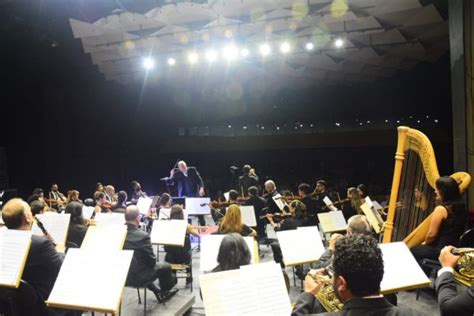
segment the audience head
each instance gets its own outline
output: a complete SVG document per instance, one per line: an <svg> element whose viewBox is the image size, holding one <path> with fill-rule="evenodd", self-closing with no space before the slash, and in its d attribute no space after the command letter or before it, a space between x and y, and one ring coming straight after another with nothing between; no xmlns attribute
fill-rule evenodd
<svg viewBox="0 0 474 316"><path fill-rule="evenodd" d="M36 200L32 202L31 201L30 206L32 215L35 216L39 214L43 213L44 209L44 204L38 200Z"/></svg>
<svg viewBox="0 0 474 316"><path fill-rule="evenodd" d="M242 231L242 224L243 226L242 219L240 209L236 204L231 204L228 208L222 220L219 231L223 234L232 233L241 233Z"/></svg>
<svg viewBox="0 0 474 316"><path fill-rule="evenodd" d="M248 175L250 173L251 167L250 165L244 165L242 169L243 174Z"/></svg>
<svg viewBox="0 0 474 316"><path fill-rule="evenodd" d="M137 206L135 205L131 205L127 207L125 213L125 221L129 224L133 224L138 226L140 222L140 212Z"/></svg>
<svg viewBox="0 0 474 316"><path fill-rule="evenodd" d="M333 288L337 297L343 303L355 297L362 297L374 295L378 295L380 291L380 284L382 280L384 272L384 266L381 249L378 246L377 240L369 236L361 235L349 235L336 240L333 263L334 274L333 281Z"/></svg>
<svg viewBox="0 0 474 316"><path fill-rule="evenodd" d="M187 171L187 166L186 162L181 160L181 161L178 162L178 167L179 171L183 172L183 173Z"/></svg>
<svg viewBox="0 0 474 316"><path fill-rule="evenodd" d="M363 235L371 235L371 227L365 215L355 215L351 217L350 217L348 221L347 234L350 235L360 234Z"/></svg>
<svg viewBox="0 0 474 316"><path fill-rule="evenodd" d="M82 211L83 205L78 202L74 201L69 203L66 207L65 212L67 214L71 214L70 221L72 223L80 224L84 224L83 212Z"/></svg>
<svg viewBox="0 0 474 316"><path fill-rule="evenodd" d="M182 207L179 205L173 205L170 212L170 219L184 220L184 213Z"/></svg>
<svg viewBox="0 0 474 316"><path fill-rule="evenodd" d="M134 180L134 181L131 182L132 189L135 191L137 191L141 190L141 186L139 182Z"/></svg>
<svg viewBox="0 0 474 316"><path fill-rule="evenodd" d="M102 183L100 182L99 181L96 185L95 191L98 192L104 192L104 187Z"/></svg>
<svg viewBox="0 0 474 316"><path fill-rule="evenodd" d="M361 198L365 198L368 194L366 187L364 184L360 184L357 186L357 190L359 194L359 195Z"/></svg>
<svg viewBox="0 0 474 316"><path fill-rule="evenodd" d="M268 192L273 192L276 188L275 182L272 180L267 180L264 185L265 186L265 190Z"/></svg>
<svg viewBox="0 0 474 316"><path fill-rule="evenodd" d="M306 214L306 208L305 204L298 200L295 200L290 203L289 208L292 215L297 219L302 220L305 218Z"/></svg>
<svg viewBox="0 0 474 316"><path fill-rule="evenodd" d="M252 186L248 188L248 192L250 196L257 196L258 194L258 188L256 186Z"/></svg>
<svg viewBox="0 0 474 316"><path fill-rule="evenodd" d="M238 197L238 192L235 190L230 190L229 193L229 200L232 201L236 201Z"/></svg>
<svg viewBox="0 0 474 316"><path fill-rule="evenodd" d="M15 198L10 200L3 206L2 211L2 218L4 222L6 227L9 229L26 230L30 230L34 219L29 205L23 200L18 198Z"/></svg>
<svg viewBox="0 0 474 316"><path fill-rule="evenodd" d="M224 271L238 269L242 266L250 264L251 260L251 253L243 237L236 233L230 233L225 236L222 241L220 246L217 258L218 265L213 271Z"/></svg>
<svg viewBox="0 0 474 316"><path fill-rule="evenodd" d="M324 180L318 180L316 183L316 188L315 188L317 192L321 192L321 193L326 191L327 187L327 182Z"/></svg>
<svg viewBox="0 0 474 316"><path fill-rule="evenodd" d="M125 205L126 201L127 201L128 197L127 193L124 191L119 191L117 195L117 204L120 205Z"/></svg>
<svg viewBox="0 0 474 316"><path fill-rule="evenodd" d="M115 194L115 188L111 185L107 185L105 188L105 192L110 196L114 196Z"/></svg>
<svg viewBox="0 0 474 316"><path fill-rule="evenodd" d="M311 193L311 189L310 185L306 183L303 183L298 186L298 192L300 197L304 197L310 194Z"/></svg>

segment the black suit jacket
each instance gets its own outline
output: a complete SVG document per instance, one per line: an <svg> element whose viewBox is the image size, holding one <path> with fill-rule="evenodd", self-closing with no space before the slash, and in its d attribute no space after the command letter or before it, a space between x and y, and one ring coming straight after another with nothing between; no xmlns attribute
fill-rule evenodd
<svg viewBox="0 0 474 316"><path fill-rule="evenodd" d="M132 224L127 224L127 234L124 246L124 249L130 250L134 250L133 256L127 279L127 284L143 284L150 280L154 279L155 272L153 270L156 264L156 257L153 250L149 234L140 229L136 226Z"/></svg>
<svg viewBox="0 0 474 316"><path fill-rule="evenodd" d="M35 290L40 301L45 301L49 296L55 282L64 258L64 255L57 252L52 242L47 238L40 236L32 235L31 241L32 240L23 275L22 279L28 282Z"/></svg>
<svg viewBox="0 0 474 316"><path fill-rule="evenodd" d="M466 315L472 316L474 313L474 284L465 291L458 293L457 288L457 284L452 273L444 272L435 280L435 286L438 297L438 302L442 316L462 316Z"/></svg>
<svg viewBox="0 0 474 316"><path fill-rule="evenodd" d="M253 196L248 198L249 199L244 202L244 205L249 206L253 206L254 208L255 214L257 221L261 221L264 222L264 219L260 219L260 215L261 216L265 215L263 211L263 210L266 206L266 200L258 196Z"/></svg>
<svg viewBox="0 0 474 316"><path fill-rule="evenodd" d="M84 224L70 223L68 231L67 240L67 242L71 242L75 243L78 247L81 247L83 241L87 231L88 227Z"/></svg>
<svg viewBox="0 0 474 316"><path fill-rule="evenodd" d="M266 196L266 203L268 207L269 213L278 213L282 212L276 203L273 198L275 196L280 193L276 190Z"/></svg>
<svg viewBox="0 0 474 316"><path fill-rule="evenodd" d="M418 315L418 313L408 309L392 305L384 297L365 299L355 298L350 300L345 303L343 308L341 311L332 313L324 313L322 307L316 298L311 294L304 292L298 298L293 309L292 315L300 315L321 313L317 315L333 315L356 316L410 316Z"/></svg>
<svg viewBox="0 0 474 316"><path fill-rule="evenodd" d="M184 196L189 197L198 197L198 189L204 186L203 181L199 173L195 167L188 167L187 172L187 177L180 171L176 172L171 179L170 185L177 185L178 189L178 197Z"/></svg>
<svg viewBox="0 0 474 316"><path fill-rule="evenodd" d="M248 196L248 188L252 186L257 186L258 184L258 178L257 176L243 175L239 177L238 182L238 186L236 189L239 193L243 193L244 196Z"/></svg>
<svg viewBox="0 0 474 316"><path fill-rule="evenodd" d="M318 204L317 200L312 198L308 196L306 196L300 200L304 205L305 203L306 209L307 219L305 223L305 226L316 226L319 224L319 220L316 214L320 212L318 208Z"/></svg>

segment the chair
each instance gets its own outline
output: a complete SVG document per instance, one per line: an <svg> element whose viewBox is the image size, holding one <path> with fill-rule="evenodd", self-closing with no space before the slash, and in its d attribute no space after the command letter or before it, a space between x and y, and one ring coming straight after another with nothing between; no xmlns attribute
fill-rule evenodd
<svg viewBox="0 0 474 316"><path fill-rule="evenodd" d="M142 315L146 315L147 305L147 286L151 283L153 283L153 281L152 281L145 284L140 284L132 282L127 283L125 287L129 287L136 288L138 297L138 303L141 304L142 304L142 302L140 292L140 288L143 288L144 290L144 298L143 302L144 308L144 314Z"/></svg>
<svg viewBox="0 0 474 316"><path fill-rule="evenodd" d="M25 281L21 280L20 284L18 288L0 288L0 315L10 315L15 316L26 315L24 314L30 315L34 312L39 314L32 314L35 315L39 315L42 313L38 309L38 297L35 291L31 285Z"/></svg>
<svg viewBox="0 0 474 316"><path fill-rule="evenodd" d="M459 240L459 247L474 247L474 228L470 228L472 229L469 229L462 234Z"/></svg>
<svg viewBox="0 0 474 316"><path fill-rule="evenodd" d="M190 283L190 291L193 292L193 281L192 256L189 264L170 264L171 266L172 271L176 274L176 278L179 279L185 278L186 280L186 288L188 283L187 281L190 280L189 285Z"/></svg>

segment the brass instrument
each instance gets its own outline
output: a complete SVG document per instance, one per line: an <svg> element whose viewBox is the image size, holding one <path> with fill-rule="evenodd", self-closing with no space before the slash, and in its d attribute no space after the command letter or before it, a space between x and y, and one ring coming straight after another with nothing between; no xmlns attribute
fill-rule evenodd
<svg viewBox="0 0 474 316"><path fill-rule="evenodd" d="M383 240L384 243L403 240L409 248L421 244L425 239L431 220L431 213L434 208L434 191L436 180L440 177L433 148L428 137L421 132L401 125L398 129L398 141L395 159L395 165L388 211ZM472 177L466 172L457 172L450 176L458 182L461 193L468 188ZM397 204L402 206L397 211Z"/></svg>
<svg viewBox="0 0 474 316"><path fill-rule="evenodd" d="M332 278L328 275L317 275L315 280L323 284L318 293L315 295L318 300L321 304L326 310L328 312L334 312L342 310L344 304L340 302L335 293L332 286Z"/></svg>
<svg viewBox="0 0 474 316"><path fill-rule="evenodd" d="M462 255L458 262L454 270L454 277L458 282L467 286L471 286L474 282L474 248L455 248L452 252L456 255Z"/></svg>

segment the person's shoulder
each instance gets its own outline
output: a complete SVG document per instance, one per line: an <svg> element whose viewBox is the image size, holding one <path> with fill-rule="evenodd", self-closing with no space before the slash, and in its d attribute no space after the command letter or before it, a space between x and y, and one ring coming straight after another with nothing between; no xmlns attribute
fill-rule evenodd
<svg viewBox="0 0 474 316"><path fill-rule="evenodd" d="M31 242L31 247L36 247L46 245L51 242L50 240L43 236L40 236L32 234L31 238L32 244Z"/></svg>

